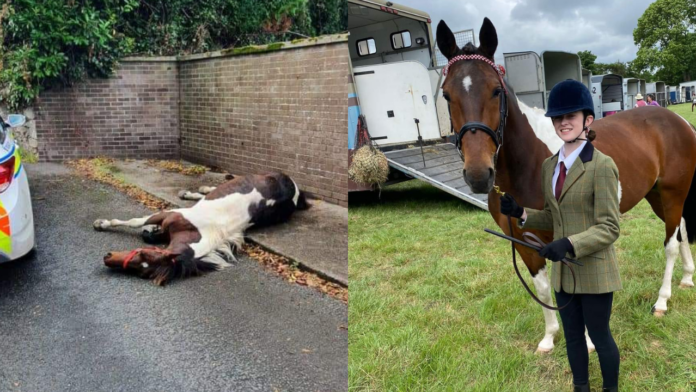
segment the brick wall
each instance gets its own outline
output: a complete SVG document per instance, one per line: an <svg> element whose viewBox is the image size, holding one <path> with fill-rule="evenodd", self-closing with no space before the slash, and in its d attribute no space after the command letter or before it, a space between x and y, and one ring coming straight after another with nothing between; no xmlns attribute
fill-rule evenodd
<svg viewBox="0 0 696 392"><path fill-rule="evenodd" d="M106 156L126 158L179 158L178 101L177 61L171 61L123 62L113 77L106 79L91 79L69 88L54 89L43 92L36 108L36 131L38 142L39 161L60 161L70 159L99 156Z"/></svg>
<svg viewBox="0 0 696 392"><path fill-rule="evenodd" d="M194 162L220 167L238 175L280 170L291 176L301 188L314 196L347 207L347 131L348 51L346 34L260 48L246 48L250 51L270 50L264 53L247 54L225 51L172 58L135 58L124 61L113 77L106 79L93 79L70 88L50 90L42 93L36 116L39 159L43 161L59 161L83 157L106 156L121 158L183 158Z"/></svg>
<svg viewBox="0 0 696 392"><path fill-rule="evenodd" d="M272 170L281 170L293 177L300 187L315 196L347 207L348 180L347 175L347 132L348 50L346 41L259 54L184 61L179 64L181 104L180 109L180 126L182 141L182 156L187 160L222 167L233 173L256 173Z"/></svg>

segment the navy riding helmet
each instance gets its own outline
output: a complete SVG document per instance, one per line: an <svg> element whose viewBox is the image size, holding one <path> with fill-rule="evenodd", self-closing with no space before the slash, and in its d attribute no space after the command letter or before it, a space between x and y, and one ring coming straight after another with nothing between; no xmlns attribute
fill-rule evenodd
<svg viewBox="0 0 696 392"><path fill-rule="evenodd" d="M581 110L586 111L594 117L593 101L590 92L584 84L576 80L568 79L555 85L549 94L547 111L545 117L555 117Z"/></svg>

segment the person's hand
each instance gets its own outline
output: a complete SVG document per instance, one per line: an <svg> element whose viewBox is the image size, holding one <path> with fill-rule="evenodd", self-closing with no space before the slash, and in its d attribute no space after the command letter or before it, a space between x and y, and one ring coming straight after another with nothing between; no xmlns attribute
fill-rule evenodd
<svg viewBox="0 0 696 392"><path fill-rule="evenodd" d="M566 253L573 251L573 247L570 241L566 236L564 238L554 241L548 244L543 248L539 251L539 255L544 258L550 260L554 262L561 261L565 257Z"/></svg>
<svg viewBox="0 0 696 392"><path fill-rule="evenodd" d="M522 217L524 210L515 200L509 193L504 193L506 194L500 197L501 207L501 213L518 219Z"/></svg>

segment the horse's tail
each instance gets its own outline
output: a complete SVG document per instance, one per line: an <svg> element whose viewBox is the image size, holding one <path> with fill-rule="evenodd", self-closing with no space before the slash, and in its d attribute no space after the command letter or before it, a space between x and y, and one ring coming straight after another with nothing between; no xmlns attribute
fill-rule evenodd
<svg viewBox="0 0 696 392"><path fill-rule="evenodd" d="M682 215L685 221L688 239L689 243L694 243L696 239L696 172L691 182L688 195L684 205L683 211Z"/></svg>

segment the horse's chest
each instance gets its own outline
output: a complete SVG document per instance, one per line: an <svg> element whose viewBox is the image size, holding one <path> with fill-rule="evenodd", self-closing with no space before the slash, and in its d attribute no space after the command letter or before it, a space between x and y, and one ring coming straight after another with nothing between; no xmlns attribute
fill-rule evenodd
<svg viewBox="0 0 696 392"><path fill-rule="evenodd" d="M246 224L251 221L250 208L259 204L263 198L259 192L255 190L248 194L232 194L220 199L210 200L202 200L188 211L187 218L192 224L200 229L205 228L216 228L235 227Z"/></svg>

